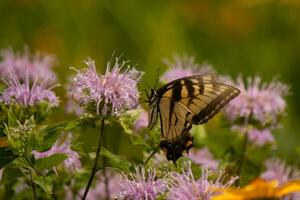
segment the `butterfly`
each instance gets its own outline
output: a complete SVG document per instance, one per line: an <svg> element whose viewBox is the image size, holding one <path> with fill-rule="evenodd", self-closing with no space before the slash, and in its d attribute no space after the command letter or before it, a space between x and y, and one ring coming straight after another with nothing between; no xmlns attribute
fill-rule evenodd
<svg viewBox="0 0 300 200"><path fill-rule="evenodd" d="M160 118L161 134L162 138L160 143L160 147L166 154L167 159L172 160L174 164L182 155L184 151L188 152L193 145L193 138L189 132L193 124L197 125L205 123L221 110L221 108L234 98L239 95L240 91L236 88L227 84L223 83L217 79L216 75L212 74L199 74L201 75L190 76L177 79L166 84L157 90L151 89L150 95L147 95L149 107L148 116L148 128L152 129L156 124L158 117Z"/></svg>

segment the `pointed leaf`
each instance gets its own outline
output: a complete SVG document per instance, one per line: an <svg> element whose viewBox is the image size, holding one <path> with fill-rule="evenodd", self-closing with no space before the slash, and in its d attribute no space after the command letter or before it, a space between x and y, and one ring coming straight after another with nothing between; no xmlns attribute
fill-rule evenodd
<svg viewBox="0 0 300 200"><path fill-rule="evenodd" d="M132 166L132 163L131 163L123 157L121 156L116 155L112 153L106 149L105 148L101 148L101 150L100 154L108 158L108 161L112 166L113 167L121 169L123 171L124 171L128 172Z"/></svg>
<svg viewBox="0 0 300 200"><path fill-rule="evenodd" d="M10 163L16 158L17 158L17 156L13 154L12 150L11 149L6 147L7 148L0 148L0 169L4 166Z"/></svg>
<svg viewBox="0 0 300 200"><path fill-rule="evenodd" d="M61 163L66 159L68 158L68 156L64 154L54 154L48 157L42 158L36 160L35 163L36 168L40 171L46 169L50 169L56 166Z"/></svg>

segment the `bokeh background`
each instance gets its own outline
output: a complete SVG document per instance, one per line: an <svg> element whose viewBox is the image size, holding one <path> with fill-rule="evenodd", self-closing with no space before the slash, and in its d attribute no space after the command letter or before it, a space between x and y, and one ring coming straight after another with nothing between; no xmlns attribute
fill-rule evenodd
<svg viewBox="0 0 300 200"><path fill-rule="evenodd" d="M211 64L218 72L235 76L241 74L248 76L258 75L262 76L264 81L270 81L275 77L291 86L292 91L288 99L288 111L283 120L284 127L276 135L280 152L289 160L295 160L300 154L300 84L300 0L201 0L188 1L172 0L167 1L155 0L150 1L130 0L5 0L0 0L0 48L12 47L16 50L22 50L26 44L32 52L39 51L56 55L58 59L58 63L55 69L59 76L62 86L56 89L62 101L62 108L57 110L50 120L57 121L75 116L64 114L63 108L66 98L66 90L64 86L68 79L69 75L73 73L68 67L73 66L84 66L83 61L88 57L94 58L99 72L105 71L106 63L112 56L113 52L117 55L123 54L123 59L130 60L131 65L137 64L137 69L145 71L144 80L152 85L156 78L156 72L159 67L162 73L166 68L162 61L163 58L172 58L173 53L191 55L195 56L200 63L205 61ZM113 129L108 130L111 140L123 142L127 140ZM82 141L92 142L97 133L87 134Z"/></svg>

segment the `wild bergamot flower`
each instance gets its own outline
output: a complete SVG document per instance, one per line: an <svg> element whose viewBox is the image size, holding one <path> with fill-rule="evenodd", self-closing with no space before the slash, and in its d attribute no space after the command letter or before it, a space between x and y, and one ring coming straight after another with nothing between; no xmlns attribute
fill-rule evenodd
<svg viewBox="0 0 300 200"><path fill-rule="evenodd" d="M29 79L34 81L39 76L43 81L45 79L51 83L57 80L56 74L52 70L53 65L54 65L56 60L54 56L50 55L44 55L38 53L34 55L30 55L29 49L25 48L23 53L18 52L14 52L11 48L8 49L4 49L0 51L0 55L1 59L0 64L0 73L1 77L8 81L13 80L25 81L26 76L24 74L28 73Z"/></svg>
<svg viewBox="0 0 300 200"><path fill-rule="evenodd" d="M168 71L163 74L160 79L163 82L169 82L176 79L188 76L196 75L206 73L214 73L214 69L210 65L205 63L200 65L196 62L194 57L190 56L184 56L182 57L178 56L174 56L174 61L166 60L164 61L165 63L168 67Z"/></svg>
<svg viewBox="0 0 300 200"><path fill-rule="evenodd" d="M214 157L212 153L211 153L207 147L205 147L200 149L194 148L190 150L188 155L193 162L200 165L205 168L207 168L213 171L216 171L218 167L219 163Z"/></svg>
<svg viewBox="0 0 300 200"><path fill-rule="evenodd" d="M16 104L25 107L31 107L36 106L41 103L47 103L50 107L54 107L58 106L59 102L58 98L53 91L50 90L55 86L51 87L47 86L46 81L45 79L45 82L39 82L37 77L33 83L30 82L29 78L29 74L27 73L26 79L22 82L16 79L10 81L6 83L8 87L0 94L0 102L4 103L6 105L12 105Z"/></svg>
<svg viewBox="0 0 300 200"><path fill-rule="evenodd" d="M51 156L52 155L62 153L60 154L65 154L68 158L64 160L63 164L67 170L68 169L70 171L74 171L80 169L81 167L81 163L79 154L75 151L71 149L71 140L72 138L71 133L67 133L69 134L64 135L58 139L54 145L47 151L43 152L39 152L35 150L33 151L32 152L36 159L38 159Z"/></svg>
<svg viewBox="0 0 300 200"><path fill-rule="evenodd" d="M172 173L171 178L169 189L168 198L170 200L200 200L198 199L205 200L209 200L215 195L219 193L214 190L216 188L225 188L231 186L235 182L237 178L231 178L228 182L224 183L223 182L222 178L224 174L220 173L216 179L209 180L210 175L211 175L210 171L206 169L202 169L202 173L199 179L195 180L191 167L191 163L189 162L186 169L182 169L182 174L175 172Z"/></svg>
<svg viewBox="0 0 300 200"><path fill-rule="evenodd" d="M268 159L265 163L265 170L260 176L261 178L265 180L270 181L274 180L278 182L279 186L281 186L290 181L296 180L300 180L300 171L295 167L289 166L281 160L279 159L271 158L273 159ZM286 196L285 198L284 196L284 200L296 200L300 199L300 192L298 192Z"/></svg>
<svg viewBox="0 0 300 200"><path fill-rule="evenodd" d="M141 200L139 199L148 200L152 200L165 193L167 184L166 180L163 178L159 179L156 174L156 172L154 169L150 169L146 170L144 167L140 166L135 168L135 172L128 175L123 174L123 180L120 181L120 185L121 187L120 192L118 195L118 199L124 199Z"/></svg>
<svg viewBox="0 0 300 200"><path fill-rule="evenodd" d="M77 73L73 79L70 88L70 92L73 99L83 106L88 110L96 113L102 115L110 115L117 116L121 114L124 110L128 110L134 108L138 105L139 93L137 88L137 84L141 77L143 73L138 71L134 68L130 68L125 61L119 63L119 58L115 58L113 66L109 61L104 75L98 75L96 69L94 60L88 60L86 63L88 68L81 70L77 70ZM126 65L126 68L123 72L122 70Z"/></svg>
<svg viewBox="0 0 300 200"><path fill-rule="evenodd" d="M279 121L281 117L285 113L286 103L284 97L288 94L289 90L288 86L278 81L274 80L269 83L262 83L261 78L257 77L252 78L248 78L248 84L245 83L241 77L239 77L236 82L231 84L237 85L241 92L239 96L228 103L224 110L226 116L232 124L232 128L242 133L247 133L248 138L255 144L260 146L269 143L273 143L274 139L271 133L271 130L278 126Z"/></svg>

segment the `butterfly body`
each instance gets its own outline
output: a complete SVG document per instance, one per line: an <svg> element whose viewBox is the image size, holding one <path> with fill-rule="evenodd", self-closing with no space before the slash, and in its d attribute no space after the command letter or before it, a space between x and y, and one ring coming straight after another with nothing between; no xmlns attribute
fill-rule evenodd
<svg viewBox="0 0 300 200"><path fill-rule="evenodd" d="M168 159L173 161L175 163L178 158L182 156L182 151L188 151L193 145L193 138L189 132L193 124L202 124L206 122L211 118L228 102L239 94L239 90L232 86L220 82L215 75L204 74L177 79L166 84L156 91L152 89L149 98L149 120L148 127L153 128L159 116L160 119L162 139L160 145L161 149L165 151Z"/></svg>

